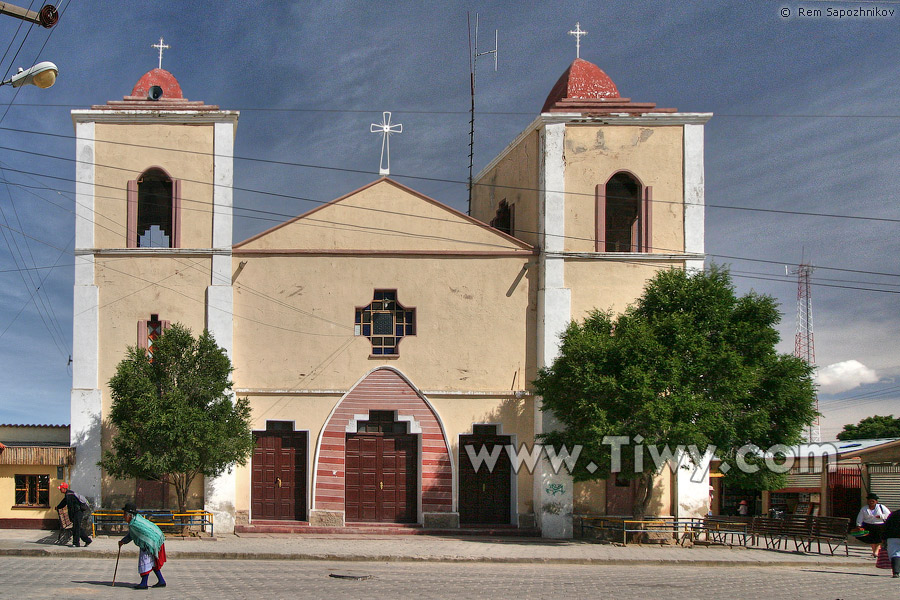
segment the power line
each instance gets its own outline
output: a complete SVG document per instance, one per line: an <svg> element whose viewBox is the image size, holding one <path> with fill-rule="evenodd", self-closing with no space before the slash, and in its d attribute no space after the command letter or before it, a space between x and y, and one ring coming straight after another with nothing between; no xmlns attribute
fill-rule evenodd
<svg viewBox="0 0 900 600"><path fill-rule="evenodd" d="M412 237L429 237L451 241L464 241L452 238L440 238L436 236L424 236L395 229L368 227L350 223L323 220L312 217L304 217L294 223L306 226L320 226L327 227L331 226L350 227L367 229L371 232L386 235L400 235ZM285 219L296 218L295 214L284 213L239 207L235 207L235 218L252 218L279 223L283 223ZM772 264L782 266L791 262L725 255L713 253L707 253L708 257ZM833 267L816 265L820 269L880 276L900 277L900 274ZM343 203L335 205L348 208L355 208L377 212L407 216L417 216L369 207L363 207ZM8 171L71 182L68 178L7 168ZM893 292L890 290L883 290L850 286L842 286L817 283L815 285L830 287L841 287L862 291ZM757 277L747 276L747 278L784 282L777 276L766 276L760 273ZM183 202L212 207L212 202L182 198ZM323 204L327 202L283 194L286 198ZM581 241L594 241L593 238L584 238L576 236L562 236L567 239ZM451 222L463 224L460 221L423 216L426 219ZM656 247L652 249L662 252L683 252L680 250ZM266 216L260 217L237 214L238 211L261 214ZM183 210L189 210L207 213L211 211L183 206ZM104 196L95 194L95 198L122 199L118 196ZM118 187L95 184L96 187L106 187L120 191ZM57 189L44 186L42 189L61 191ZM527 233L536 234L536 232L521 230L520 233ZM890 285L873 282L870 285ZM112 222L122 228L124 224ZM12 185L25 185L8 182Z"/></svg>
<svg viewBox="0 0 900 600"><path fill-rule="evenodd" d="M900 218L879 217L860 215L846 215L827 213L704 203L704 207L709 208L801 216L807 216L895 223L900 223ZM234 155L232 159L268 164L360 174L373 175L371 170L342 168ZM540 193L564 194L568 196L595 197L591 193L545 190L541 188L479 183L473 185L477 187ZM91 164L98 167L135 172L131 169L109 165L101 165L68 157L63 157L21 149L0 146L0 150L4 150L70 162ZM95 140L95 143L101 143L152 149L158 151L167 151L213 157L221 156L213 153L145 145L119 141ZM395 174L395 178L462 185L468 185L468 182L454 179ZM75 139L75 136L0 127L0 130L70 139ZM325 202L247 188L232 186L233 190L265 195L282 196L316 202ZM683 200L671 201L654 198L650 201L657 204L684 205ZM210 182L184 179L184 181L206 185L215 185Z"/></svg>

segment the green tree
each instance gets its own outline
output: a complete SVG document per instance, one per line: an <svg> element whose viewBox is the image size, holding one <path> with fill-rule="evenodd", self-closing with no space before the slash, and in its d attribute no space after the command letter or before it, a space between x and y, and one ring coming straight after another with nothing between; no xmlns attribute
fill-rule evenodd
<svg viewBox="0 0 900 600"><path fill-rule="evenodd" d="M804 427L815 417L815 395L810 366L799 358L777 353L779 313L774 299L752 293L736 298L728 271L713 267L709 272L661 271L647 283L643 295L621 315L593 310L582 324L572 322L562 336L560 354L551 367L541 370L534 387L543 398L543 410L552 412L563 426L541 438L553 447L582 445L582 451L572 474L576 481L604 479L611 475L612 455L608 436L628 436L633 445L640 439L641 451L636 446L621 448L621 477L638 480L634 515L645 516L657 467L651 452L694 446L702 453L714 447L716 455L733 468L735 455L741 447L770 448L773 444L798 444ZM762 468L749 480L760 489L777 489L784 479ZM748 486L748 477L734 468L728 475ZM748 454L746 462L759 463L762 457L759 452ZM592 463L598 468L592 472L586 468Z"/></svg>
<svg viewBox="0 0 900 600"><path fill-rule="evenodd" d="M865 439L890 438L900 438L900 418L894 418L892 414L885 416L881 416L877 415L864 418L857 425L849 424L844 425L843 430L837 435L837 439L843 441Z"/></svg>
<svg viewBox="0 0 900 600"><path fill-rule="evenodd" d="M179 324L173 324L154 342L152 358L145 349L130 347L109 383L112 399L109 423L117 428L109 451L105 451L99 465L115 478L138 478L167 482L175 488L180 512L185 512L189 488L197 476L215 477L236 464L244 466L252 453L254 445L251 428L249 400L245 398L232 400L230 375L232 368L229 358L206 330L196 339L190 330Z"/></svg>

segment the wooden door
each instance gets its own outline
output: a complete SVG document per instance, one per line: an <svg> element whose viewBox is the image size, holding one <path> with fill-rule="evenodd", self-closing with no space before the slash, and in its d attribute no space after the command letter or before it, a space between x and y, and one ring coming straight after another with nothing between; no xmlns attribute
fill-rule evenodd
<svg viewBox="0 0 900 600"><path fill-rule="evenodd" d="M469 435L460 437L459 504L460 524L509 524L511 520L511 502L512 470L510 458L504 447L510 443L510 436L488 435ZM481 463L477 472L465 448L470 444L477 455L483 449L490 455L498 445L501 449L498 458L491 470L486 463Z"/></svg>
<svg viewBox="0 0 900 600"><path fill-rule="evenodd" d="M347 522L384 522L407 523L415 522L417 517L417 439L415 435L382 433L359 433L346 435L345 518Z"/></svg>
<svg viewBox="0 0 900 600"><path fill-rule="evenodd" d="M253 519L274 520L304 520L306 516L306 484L307 438L306 432L283 431L253 432L256 443L252 459L251 515Z"/></svg>
<svg viewBox="0 0 900 600"><path fill-rule="evenodd" d="M606 514L610 516L632 516L634 513L634 504L636 493L637 481L624 479L617 474L611 474L606 481Z"/></svg>

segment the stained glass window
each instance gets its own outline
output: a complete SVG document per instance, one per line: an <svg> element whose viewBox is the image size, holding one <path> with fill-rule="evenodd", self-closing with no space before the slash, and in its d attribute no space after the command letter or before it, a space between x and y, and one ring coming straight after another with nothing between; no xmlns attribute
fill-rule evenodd
<svg viewBox="0 0 900 600"><path fill-rule="evenodd" d="M397 301L397 290L375 290L372 301L368 306L356 308L355 323L355 335L366 337L372 342L372 355L398 355L398 343L403 337L415 335L415 308L405 307Z"/></svg>

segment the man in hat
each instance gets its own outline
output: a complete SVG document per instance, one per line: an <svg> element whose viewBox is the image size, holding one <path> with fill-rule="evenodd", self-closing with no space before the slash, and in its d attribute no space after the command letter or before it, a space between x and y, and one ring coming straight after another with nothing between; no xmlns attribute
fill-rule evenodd
<svg viewBox="0 0 900 600"><path fill-rule="evenodd" d="M749 513L749 505L747 500L741 500L738 506L738 516L747 516Z"/></svg>
<svg viewBox="0 0 900 600"><path fill-rule="evenodd" d="M82 522L86 513L90 510L83 498L72 490L67 483L63 482L58 487L59 491L64 494L63 498L56 507L58 510L66 508L70 519L72 523L73 547L80 547L80 542L83 541L86 547L92 543L92 539L88 535L82 528Z"/></svg>
<svg viewBox="0 0 900 600"><path fill-rule="evenodd" d="M120 547L132 541L140 548L138 569L142 579L140 583L134 586L135 589L148 589L148 577L152 570L159 580L152 587L166 587L166 582L162 575L160 570L166 561L164 542L164 535L158 526L139 514L134 503L128 502L123 506L124 518L129 527L129 532L118 542Z"/></svg>

